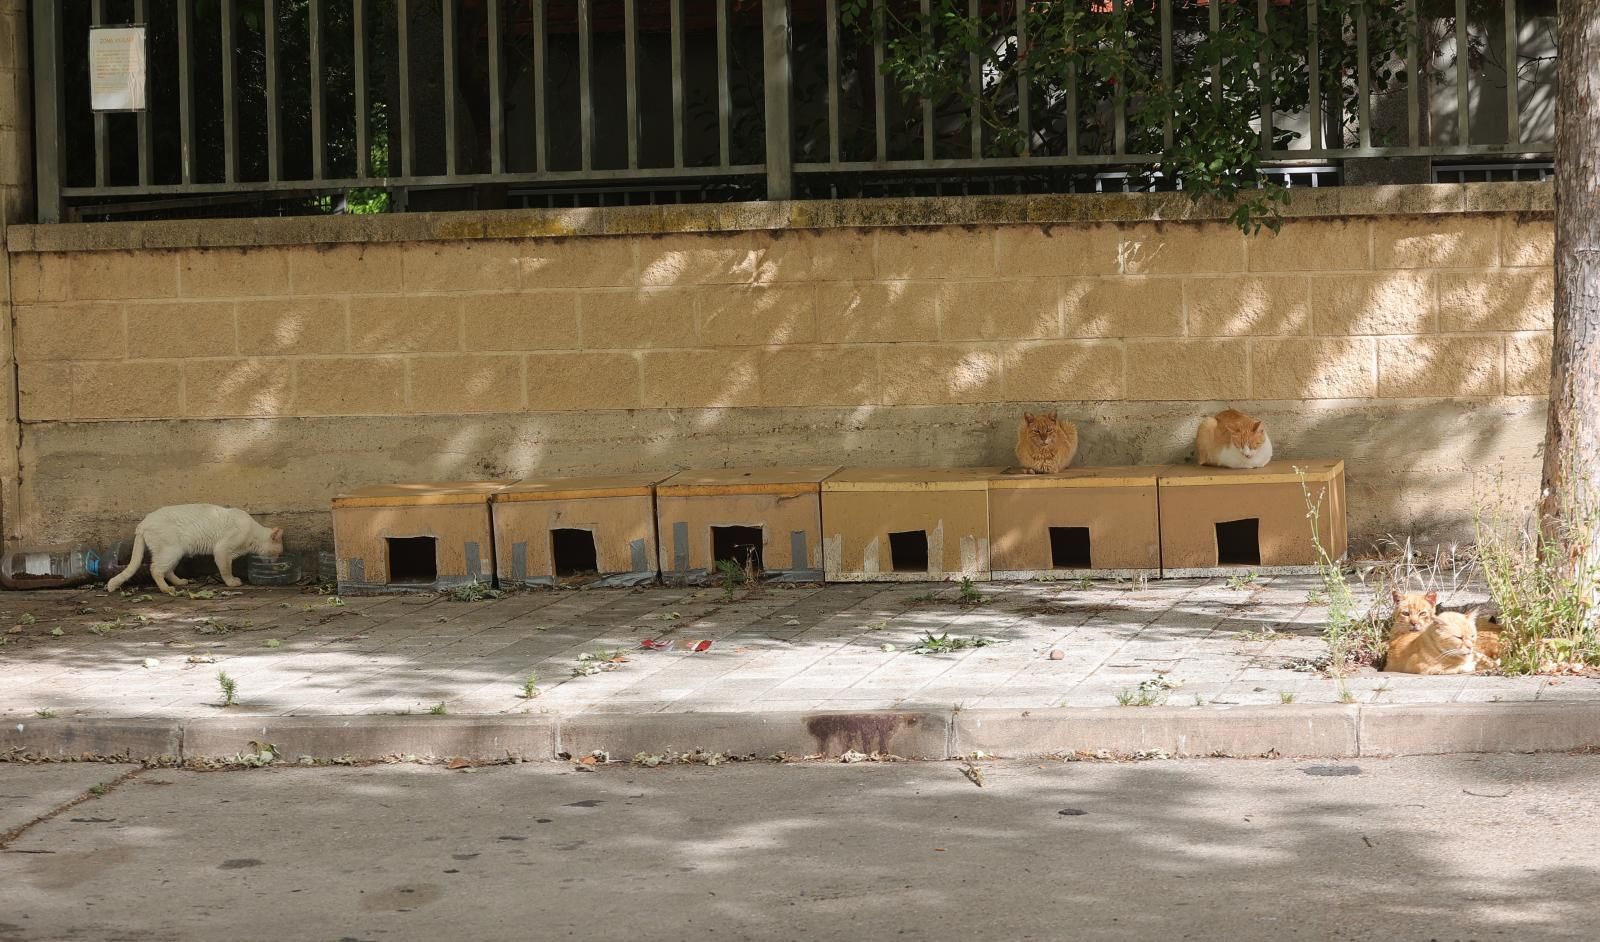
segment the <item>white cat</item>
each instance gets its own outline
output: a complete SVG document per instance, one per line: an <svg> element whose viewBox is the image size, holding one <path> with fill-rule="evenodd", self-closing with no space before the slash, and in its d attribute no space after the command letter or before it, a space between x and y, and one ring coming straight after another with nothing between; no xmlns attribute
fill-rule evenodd
<svg viewBox="0 0 1600 942"><path fill-rule="evenodd" d="M186 586L187 581L171 574L185 555L212 554L225 585L236 587L242 583L232 573L233 561L248 553L280 557L283 553L282 528L269 529L258 524L245 511L208 504L189 504L163 507L147 515L136 528L130 565L106 584L107 592L115 591L139 569L147 546L150 552L152 577L160 590L169 595L177 594L173 586Z"/></svg>

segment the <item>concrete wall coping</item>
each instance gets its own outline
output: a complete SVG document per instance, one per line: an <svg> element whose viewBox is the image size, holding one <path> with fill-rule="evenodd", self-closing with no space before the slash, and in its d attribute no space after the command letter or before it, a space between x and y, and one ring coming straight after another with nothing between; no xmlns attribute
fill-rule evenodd
<svg viewBox="0 0 1600 942"><path fill-rule="evenodd" d="M1219 201L1197 200L1176 192L1132 194L1054 194L1023 196L934 197L482 211L400 214L179 220L11 226L7 232L7 252L24 253L502 239L554 238L853 228L1120 223L1225 221L1230 209ZM1431 184L1296 189L1282 214L1286 219L1306 218L1483 213L1551 214L1554 193L1550 183L1501 183Z"/></svg>

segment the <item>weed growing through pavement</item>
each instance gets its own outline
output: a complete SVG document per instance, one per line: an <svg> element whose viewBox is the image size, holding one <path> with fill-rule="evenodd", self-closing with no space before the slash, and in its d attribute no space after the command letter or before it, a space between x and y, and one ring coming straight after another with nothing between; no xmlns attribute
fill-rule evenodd
<svg viewBox="0 0 1600 942"><path fill-rule="evenodd" d="M1339 703L1346 704L1352 704L1356 702L1356 695L1345 683L1341 677L1338 683L1338 690L1337 697Z"/></svg>
<svg viewBox="0 0 1600 942"><path fill-rule="evenodd" d="M223 698L221 706L228 707L235 704L237 692L237 682L225 672L218 670L217 680Z"/></svg>
<svg viewBox="0 0 1600 942"><path fill-rule="evenodd" d="M1320 511L1327 494L1326 486L1313 495L1309 481L1303 469L1296 467L1307 509L1306 515L1317 555L1317 568L1328 607L1327 622L1322 633L1331 653L1331 669L1338 676L1351 664L1370 664L1380 660L1384 645L1383 628L1374 618L1361 614L1341 561L1331 559L1320 533Z"/></svg>
<svg viewBox="0 0 1600 942"><path fill-rule="evenodd" d="M959 604L966 607L981 606L989 601L988 596L981 595L971 578L963 577L959 588L958 597Z"/></svg>
<svg viewBox="0 0 1600 942"><path fill-rule="evenodd" d="M490 600L500 598L504 593L488 583L480 581L475 578L470 582L451 588L446 594L449 599L453 601L466 603Z"/></svg>
<svg viewBox="0 0 1600 942"><path fill-rule="evenodd" d="M53 710L45 709L36 709L34 713L36 717L46 719L55 717L56 715Z"/></svg>
<svg viewBox="0 0 1600 942"><path fill-rule="evenodd" d="M441 701L429 709L429 713L432 715L445 715L448 713L445 701Z"/></svg>
<svg viewBox="0 0 1600 942"><path fill-rule="evenodd" d="M1258 579L1258 574L1254 572L1244 572L1246 573L1234 574L1227 579L1226 586L1230 591L1242 591L1257 583Z"/></svg>
<svg viewBox="0 0 1600 942"><path fill-rule="evenodd" d="M532 699L540 695L540 691L537 684L537 672L530 672L524 680L521 687L521 694L523 699Z"/></svg>
<svg viewBox="0 0 1600 942"><path fill-rule="evenodd" d="M951 653L969 648L982 647L1002 643L1000 640L978 636L968 637L951 637L947 632L938 636L929 631L925 635L911 651L916 654L940 654Z"/></svg>
<svg viewBox="0 0 1600 942"><path fill-rule="evenodd" d="M1296 694L1291 691L1279 691L1280 704L1291 704L1295 702Z"/></svg>
<svg viewBox="0 0 1600 942"><path fill-rule="evenodd" d="M1182 684L1164 676L1158 675L1140 683L1135 689L1119 691L1115 696L1119 706L1145 707L1161 705L1165 703L1170 692L1178 688Z"/></svg>

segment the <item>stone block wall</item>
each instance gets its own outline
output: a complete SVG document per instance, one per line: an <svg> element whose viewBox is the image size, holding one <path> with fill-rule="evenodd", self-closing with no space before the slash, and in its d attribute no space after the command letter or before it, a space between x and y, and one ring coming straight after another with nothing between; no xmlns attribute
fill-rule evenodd
<svg viewBox="0 0 1600 942"><path fill-rule="evenodd" d="M1021 409L1050 404L1081 424L1084 464L1187 461L1196 418L1227 403L1264 415L1282 456L1347 457L1355 542L1393 534L1445 539L1465 534L1476 490L1533 486L1548 378L1552 232L1545 187L1524 184L1406 188L1305 198L1278 233L1247 237L1215 218L1157 221L1165 197L1097 203L1065 197L956 201L930 226L911 201L832 205L832 218L806 218L807 204L695 209L690 224L662 209L219 223L26 227L9 240L24 484L16 527L28 537L109 537L160 503L212 499L280 518L305 543L327 537L326 501L340 488L406 477L474 477L771 463L1004 463Z"/></svg>

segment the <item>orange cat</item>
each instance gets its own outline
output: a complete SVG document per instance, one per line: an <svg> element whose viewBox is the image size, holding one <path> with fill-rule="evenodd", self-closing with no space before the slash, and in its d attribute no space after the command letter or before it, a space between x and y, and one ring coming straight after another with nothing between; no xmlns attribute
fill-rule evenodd
<svg viewBox="0 0 1600 942"><path fill-rule="evenodd" d="M1434 675L1472 673L1476 667L1476 642L1478 609L1465 614L1449 612L1437 614L1427 627L1420 631L1402 633L1390 640L1384 671Z"/></svg>
<svg viewBox="0 0 1600 942"><path fill-rule="evenodd" d="M1437 592L1402 594L1394 590L1393 595L1395 610L1389 634L1390 641L1404 634L1423 631L1437 616ZM1501 624L1492 617L1479 614L1474 619L1476 630L1474 645L1477 655L1477 666L1492 668L1499 667Z"/></svg>
<svg viewBox="0 0 1600 942"><path fill-rule="evenodd" d="M1197 464L1239 469L1260 468L1272 460L1272 445L1262 422L1246 414L1230 408L1201 421L1196 436L1196 460Z"/></svg>
<svg viewBox="0 0 1600 942"><path fill-rule="evenodd" d="M1437 592L1430 592L1423 594L1413 593L1403 595L1396 589L1392 594L1395 610L1389 633L1391 639L1401 634L1423 630L1432 620L1437 612Z"/></svg>
<svg viewBox="0 0 1600 942"><path fill-rule="evenodd" d="M1075 455L1078 444L1078 432L1072 423L1059 421L1055 412L1047 414L1025 413L1017 437L1016 456L1021 468L1028 473L1054 473L1068 468Z"/></svg>

